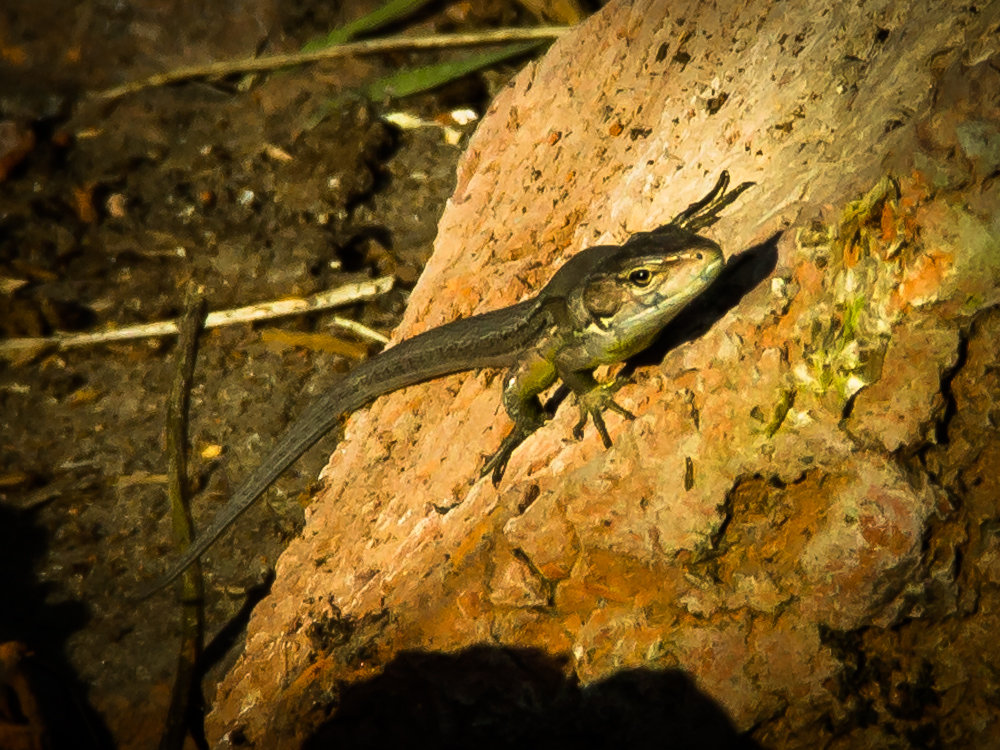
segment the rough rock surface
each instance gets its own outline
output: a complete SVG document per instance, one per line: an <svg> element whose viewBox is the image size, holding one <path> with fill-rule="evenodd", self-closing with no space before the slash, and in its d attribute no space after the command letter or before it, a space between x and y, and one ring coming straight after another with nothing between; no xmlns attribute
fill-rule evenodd
<svg viewBox="0 0 1000 750"><path fill-rule="evenodd" d="M441 732L467 715L439 697L442 689L463 707L485 701L510 739L534 723L498 707L514 699L565 721L535 721L555 732L580 710L594 722L659 691L717 709L730 728L769 746L887 747L922 740L982 747L1000 742L996 726L975 718L996 692L997 656L988 639L999 623L996 461L1000 459L995 344L1000 331L1000 115L999 4L925 7L885 2L840 2L808 10L760 0L741 7L685 2L613 3L551 49L500 96L469 146L434 251L397 338L527 297L579 249L660 225L706 191L721 169L756 183L708 233L736 260L700 311L711 327L676 329L638 367L620 402L640 417L631 423L608 419L615 446L606 452L591 430L580 443L569 438L575 411L567 405L515 453L500 488L478 478L479 458L495 449L508 426L494 373L458 375L393 394L352 418L327 470L328 488L313 504L304 534L282 555L272 593L254 612L243 657L221 686L209 723L214 741L290 748L317 737L357 744L389 731L374 707L419 675L423 720ZM479 681L437 684L458 662ZM446 656L473 646L492 647L467 663ZM493 678L505 686L513 670L520 693L483 688ZM691 710L676 720L715 722L713 712ZM681 731L656 719L649 732Z"/></svg>

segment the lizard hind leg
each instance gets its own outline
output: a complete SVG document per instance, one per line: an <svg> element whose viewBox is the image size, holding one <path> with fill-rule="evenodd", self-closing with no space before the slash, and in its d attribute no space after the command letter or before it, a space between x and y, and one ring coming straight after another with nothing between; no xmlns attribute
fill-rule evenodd
<svg viewBox="0 0 1000 750"><path fill-rule="evenodd" d="M488 458L481 471L481 477L491 473L493 486L499 485L507 466L509 459L516 448L545 423L546 419L546 414L537 395L532 397L509 404L505 398L505 405L510 416L514 419L515 425L505 437L497 451Z"/></svg>
<svg viewBox="0 0 1000 750"><path fill-rule="evenodd" d="M500 447L486 462L480 476L492 473L492 481L495 487L501 481L512 452L533 433L545 424L550 415L542 405L538 396L557 380L556 368L543 356L537 352L532 356L526 357L507 373L502 400L504 408L515 425L503 440Z"/></svg>

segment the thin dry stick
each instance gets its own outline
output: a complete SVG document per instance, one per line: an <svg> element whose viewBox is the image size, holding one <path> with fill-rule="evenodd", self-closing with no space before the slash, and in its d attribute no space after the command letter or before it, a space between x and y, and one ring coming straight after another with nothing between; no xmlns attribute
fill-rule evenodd
<svg viewBox="0 0 1000 750"><path fill-rule="evenodd" d="M165 85L195 78L218 77L239 73L268 70L354 55L367 55L390 51L409 49L431 49L501 43L506 42L556 38L572 27L564 26L509 28L458 34L438 34L415 37L396 37L348 43L320 50L223 61L179 68L126 84L94 93L95 98L113 99L148 88Z"/></svg>
<svg viewBox="0 0 1000 750"><path fill-rule="evenodd" d="M205 306L202 291L192 287L188 292L180 325L180 335L175 375L167 407L168 492L170 497L174 544L182 551L190 545L194 535L190 509L187 464L187 434L190 393L197 351L198 335L202 328ZM159 750L180 750L184 743L192 694L197 681L197 672L204 636L203 582L200 564L196 562L184 572L181 636L177 670L172 690L171 702Z"/></svg>
<svg viewBox="0 0 1000 750"><path fill-rule="evenodd" d="M305 298L296 298L266 302L234 309L212 312L205 318L204 327L209 328L268 319L320 310L368 300L388 292L393 286L394 278L386 276L369 281L352 283ZM18 354L48 346L63 348L177 334L179 330L176 321L161 321L152 323L82 334L59 334L49 337L12 339L0 342L0 356ZM335 317L332 323L380 343L386 343L385 337L361 324Z"/></svg>
<svg viewBox="0 0 1000 750"><path fill-rule="evenodd" d="M332 325L352 332L361 338L366 338L377 343L385 345L390 341L389 337L359 322L337 316L333 316L330 321Z"/></svg>

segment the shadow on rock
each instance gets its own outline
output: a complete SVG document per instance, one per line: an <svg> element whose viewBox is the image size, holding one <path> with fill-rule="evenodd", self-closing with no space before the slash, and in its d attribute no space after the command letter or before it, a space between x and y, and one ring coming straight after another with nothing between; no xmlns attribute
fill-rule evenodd
<svg viewBox="0 0 1000 750"><path fill-rule="evenodd" d="M482 646L451 654L404 652L395 658L378 677L343 688L335 714L302 746L306 748L400 748L415 744L439 748L626 748L640 750L648 748L749 749L760 747L737 731L722 707L699 691L690 678L681 671L628 670L583 688L565 675L566 663L535 649L494 648Z"/></svg>
<svg viewBox="0 0 1000 750"><path fill-rule="evenodd" d="M648 366L661 362L669 351L704 334L772 273L776 267L778 257L777 244L781 234L777 233L767 240L729 258L723 270L713 283L683 310L667 325L653 344L645 350L629 360L626 370L630 372L640 366Z"/></svg>

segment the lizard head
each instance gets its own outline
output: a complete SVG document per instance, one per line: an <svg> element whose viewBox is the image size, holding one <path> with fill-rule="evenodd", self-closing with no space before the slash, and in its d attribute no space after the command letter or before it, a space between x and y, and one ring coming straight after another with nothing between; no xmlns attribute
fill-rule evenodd
<svg viewBox="0 0 1000 750"><path fill-rule="evenodd" d="M663 327L718 277L725 263L722 251L716 243L697 232L718 221L719 213L754 183L746 182L729 191L729 174L723 171L715 185L705 197L689 206L665 225L651 231L634 234L620 246L597 246L582 251L568 261L553 277L544 291L548 299L561 299L576 335L560 352L561 365L566 369L585 369L624 360L648 346Z"/></svg>
<svg viewBox="0 0 1000 750"><path fill-rule="evenodd" d="M719 245L697 232L716 223L720 213L754 183L746 182L729 191L729 174L723 170L714 186L704 198L691 204L668 223L653 230L632 235L622 245L590 247L570 258L555 274L538 297L545 305L558 304L571 336L561 344L557 356L561 370L583 370L625 360L650 345L658 333L689 303L715 280L723 268L724 258Z"/></svg>
<svg viewBox="0 0 1000 750"><path fill-rule="evenodd" d="M723 255L719 246L707 238L667 225L651 232L634 235L614 252L606 253L590 272L585 281L578 289L582 307L602 328L624 325L637 316L643 317L683 307L702 291L718 276L723 264Z"/></svg>
<svg viewBox="0 0 1000 750"><path fill-rule="evenodd" d="M613 248L594 248L596 261L579 285L566 298L567 306L579 329L591 333L584 338L592 364L620 361L647 347L657 333L699 294L707 288L721 272L724 262L722 251L713 241L673 225L667 225L656 230L635 235L621 246Z"/></svg>

